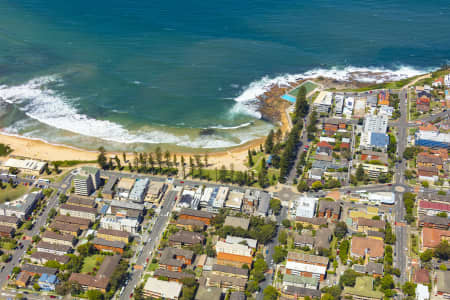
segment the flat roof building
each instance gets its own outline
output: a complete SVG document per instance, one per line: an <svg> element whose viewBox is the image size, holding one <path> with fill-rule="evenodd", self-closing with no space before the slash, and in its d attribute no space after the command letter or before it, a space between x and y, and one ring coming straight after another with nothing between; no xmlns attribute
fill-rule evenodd
<svg viewBox="0 0 450 300"><path fill-rule="evenodd" d="M12 168L16 168L27 173L30 173L38 175L44 172L45 169L48 164L47 163L47 162L32 160L33 159L24 159L24 160L13 158L9 158L3 165L4 167L8 169L12 167Z"/></svg>
<svg viewBox="0 0 450 300"><path fill-rule="evenodd" d="M148 178L142 179L138 178L135 183L129 195L129 199L133 201L133 202L142 203L144 200L147 193L148 186L150 182Z"/></svg>
<svg viewBox="0 0 450 300"><path fill-rule="evenodd" d="M160 280L155 278L149 277L146 282L144 286L143 291L144 295L148 297L169 299L174 300L179 299L182 289L182 284L172 281L168 281Z"/></svg>

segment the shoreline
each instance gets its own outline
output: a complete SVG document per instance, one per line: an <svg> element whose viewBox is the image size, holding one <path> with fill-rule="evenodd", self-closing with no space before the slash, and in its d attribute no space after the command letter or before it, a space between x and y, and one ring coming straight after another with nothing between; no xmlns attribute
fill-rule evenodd
<svg viewBox="0 0 450 300"><path fill-rule="evenodd" d="M262 120L269 122L277 128L281 129L284 136L290 129L288 109L294 104L280 97L289 91L307 80L312 81L323 88L339 90L352 89L370 86L372 83L356 81L337 80L332 78L324 77L320 77L314 78L301 78L280 84L275 83L268 87L264 93L256 97L260 102L259 109L262 116ZM0 143L10 145L13 150L12 155L48 161L79 160L80 161L92 161L96 160L99 152L95 150L90 150L64 144L54 144L38 138L27 137L6 133L0 128ZM161 147L163 151L169 150L171 155L176 154L179 159L182 155L188 162L190 156L200 155L203 157L207 152L208 158L208 169L219 168L222 166L240 171L247 170L246 163L248 150L259 149L260 145L264 143L266 137L261 137L249 141L243 144L225 149L192 149L192 151L176 150L172 150L170 146ZM107 151L107 157L113 157L116 155L122 160L122 152L116 151ZM133 152L125 151L128 159L134 157ZM420 76L425 76L430 73L425 73Z"/></svg>
<svg viewBox="0 0 450 300"><path fill-rule="evenodd" d="M58 144L53 144L40 139L36 139L15 135L11 135L0 131L0 143L8 145L14 150L10 155L48 161L61 161L68 160L91 161L97 161L98 151L87 150L66 145ZM263 137L248 142L225 151L224 150L213 152L206 151L197 153L191 152L183 152L171 151L171 155L176 154L179 160L182 155L188 163L190 156L200 155L203 157L206 152L208 155L208 168L219 168L223 165L229 169L232 165L235 170L241 171L246 170L245 163L247 159L247 154L248 150L259 149L260 144L264 143L265 138ZM116 155L122 160L122 152L112 152L106 152L107 157L113 157ZM128 160L132 159L134 156L132 152L125 152ZM0 160L4 160L8 157L2 157ZM164 151L171 149L161 149Z"/></svg>

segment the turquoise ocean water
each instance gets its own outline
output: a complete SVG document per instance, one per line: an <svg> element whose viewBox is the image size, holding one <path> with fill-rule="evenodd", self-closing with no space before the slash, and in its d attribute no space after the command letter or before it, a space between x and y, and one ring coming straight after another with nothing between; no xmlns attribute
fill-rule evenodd
<svg viewBox="0 0 450 300"><path fill-rule="evenodd" d="M266 134L272 125L260 119L255 98L273 83L282 83L293 78L323 75L344 79L353 71L383 71L386 79L395 79L418 74L447 63L450 56L450 3L446 1L351 1L347 0L293 1L281 0L229 1L178 1L112 0L108 1L0 0L0 126L6 132L91 149L103 145L112 150L142 150L158 144L192 148L223 148L237 145ZM209 136L200 136L201 128L216 128L216 134ZM375 80L361 72L358 79L365 81Z"/></svg>

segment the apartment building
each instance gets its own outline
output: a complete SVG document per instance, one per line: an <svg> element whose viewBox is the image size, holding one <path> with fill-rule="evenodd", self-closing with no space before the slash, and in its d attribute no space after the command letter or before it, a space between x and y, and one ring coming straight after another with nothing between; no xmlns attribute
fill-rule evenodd
<svg viewBox="0 0 450 300"><path fill-rule="evenodd" d="M60 207L59 211L61 215L65 216L69 216L86 219L91 220L89 221L94 222L96 218L97 212L96 208L72 205L66 204L61 204Z"/></svg>

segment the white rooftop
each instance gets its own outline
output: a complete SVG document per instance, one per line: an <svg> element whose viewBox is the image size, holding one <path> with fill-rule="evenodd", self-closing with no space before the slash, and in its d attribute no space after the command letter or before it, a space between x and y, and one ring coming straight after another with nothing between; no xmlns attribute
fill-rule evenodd
<svg viewBox="0 0 450 300"><path fill-rule="evenodd" d="M178 299L178 298L181 293L182 288L182 284L177 282L160 280L152 277L148 277L146 284L144 286L144 290L151 291L152 293L160 295L162 298L173 299Z"/></svg>
<svg viewBox="0 0 450 300"><path fill-rule="evenodd" d="M301 196L301 197L297 199L296 207L296 216L298 217L302 217L313 218L315 213L315 209L317 204L317 198L305 196Z"/></svg>

